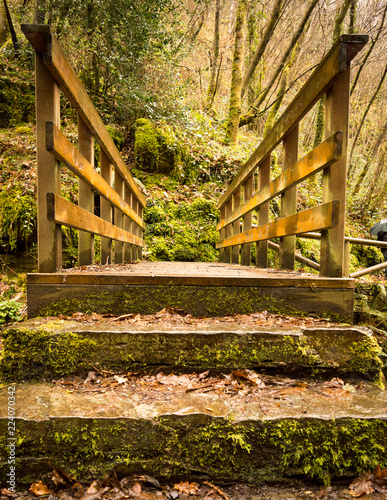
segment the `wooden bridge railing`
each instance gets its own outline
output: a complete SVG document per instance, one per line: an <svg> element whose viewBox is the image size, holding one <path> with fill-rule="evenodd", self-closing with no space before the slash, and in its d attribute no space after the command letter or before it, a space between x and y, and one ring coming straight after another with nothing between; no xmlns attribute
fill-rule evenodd
<svg viewBox="0 0 387 500"><path fill-rule="evenodd" d="M36 118L38 177L38 272L47 273L54 272L62 268L62 225L79 230L78 253L79 266L94 263L94 235L101 235L101 263L112 262L112 241L114 241L114 263L140 259L142 255L144 223L142 217L145 199L127 168L116 147L84 88L66 57L58 41L52 33L48 25L23 25L22 30L35 50L36 76ZM73 145L60 130L60 89L64 93L78 113L78 149ZM78 177L78 205L61 197L61 162ZM100 145L100 175L94 167L94 137ZM101 196L100 217L94 214L94 192Z"/></svg>
<svg viewBox="0 0 387 500"><path fill-rule="evenodd" d="M218 226L221 235L217 245L221 262L251 265L251 244L257 242L256 266L263 268L268 268L268 240L280 237L280 266L284 269L295 269L295 235L313 231L321 231L320 275L330 277L342 277L345 273L344 236L346 188L346 176L350 70L351 61L367 42L368 37L360 35L343 35L331 49L266 137L241 169L219 201L220 219ZM319 100L326 94L325 115L325 132L326 140L302 158L298 159L299 122ZM297 213L297 184L323 170L322 204ZM270 181L271 154L281 141L283 145L282 174ZM269 202L277 196L281 196L281 218L269 222ZM252 224L253 211L256 211L257 224Z"/></svg>

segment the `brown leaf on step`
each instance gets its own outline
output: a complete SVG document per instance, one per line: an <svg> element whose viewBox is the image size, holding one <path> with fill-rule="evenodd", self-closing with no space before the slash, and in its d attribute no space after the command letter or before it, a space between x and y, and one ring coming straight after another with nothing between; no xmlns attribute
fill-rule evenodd
<svg viewBox="0 0 387 500"><path fill-rule="evenodd" d="M199 489L199 485L196 483L182 482L174 485L174 489L178 491L187 495L196 495Z"/></svg>
<svg viewBox="0 0 387 500"><path fill-rule="evenodd" d="M72 485L74 481L73 481L62 471L58 469L59 470L53 470L53 474L51 478L55 485L57 487L61 485L66 486L70 486Z"/></svg>
<svg viewBox="0 0 387 500"><path fill-rule="evenodd" d="M350 495L353 497L359 497L364 494L371 494L374 490L372 486L372 474L367 473L361 475L352 482L349 487L350 491Z"/></svg>
<svg viewBox="0 0 387 500"><path fill-rule="evenodd" d="M241 378L250 382L259 388L263 388L267 386L265 384L263 381L254 371L246 369L242 369L240 370L232 370L232 374L237 378Z"/></svg>
<svg viewBox="0 0 387 500"><path fill-rule="evenodd" d="M129 493L130 495L133 494L136 496L140 495L142 491L142 487L140 483L138 482L137 482L129 489Z"/></svg>
<svg viewBox="0 0 387 500"><path fill-rule="evenodd" d="M380 466L377 466L374 471L373 474L373 480L374 486L376 491L381 492L387 492L387 468L382 470L381 471Z"/></svg>
<svg viewBox="0 0 387 500"><path fill-rule="evenodd" d="M46 495L50 493L50 491L47 486L42 483L42 481L39 481L39 482L32 484L30 488L29 489L35 496L39 496Z"/></svg>
<svg viewBox="0 0 387 500"><path fill-rule="evenodd" d="M15 498L19 496L19 495L5 488L4 487L1 491L1 495L4 496L11 498Z"/></svg>
<svg viewBox="0 0 387 500"><path fill-rule="evenodd" d="M341 388L345 385L343 380L335 377L336 378L333 378L329 381L322 384L322 387L335 388Z"/></svg>

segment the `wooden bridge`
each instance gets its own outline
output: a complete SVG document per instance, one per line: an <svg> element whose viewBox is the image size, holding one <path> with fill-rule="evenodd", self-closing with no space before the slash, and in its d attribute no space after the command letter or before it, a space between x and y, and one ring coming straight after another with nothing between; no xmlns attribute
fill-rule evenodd
<svg viewBox="0 0 387 500"><path fill-rule="evenodd" d="M77 308L86 311L102 307L98 294L115 296L112 312L131 312L131 306L139 297L144 312L154 312L156 308L176 305L205 315L268 308L285 311L306 311L310 313L332 313L351 320L353 308L353 280L349 275L349 241L345 239L346 176L350 71L351 61L367 42L367 36L343 35L327 54L270 132L241 169L219 201L220 215L219 264L143 263L122 265L142 260L144 222L142 216L146 201L115 146L92 103L48 25L23 25L22 29L36 52L36 94L38 181L38 273L28 276L28 307L30 316L53 313L66 301L66 311L71 311L71 303L77 304ZM117 271L95 267L86 271L69 273L62 272L62 225L79 230L79 266L92 265L94 257L94 235L101 235L101 261L121 265ZM301 158L298 154L299 122L325 94L326 99L325 116L325 141ZM297 185L320 172L322 176L322 204L297 212ZM60 91L67 97L78 114L78 148L60 130ZM79 177L79 202L75 204L61 196L61 163ZM296 253L296 237L321 238L320 265ZM280 145L282 149L283 161L282 174L271 179L271 154ZM276 272L268 269L268 247L279 251L280 270ZM280 197L281 213L277 220L270 219L269 204L275 197ZM296 259L318 271L319 275L294 272ZM100 174L94 167L94 138L100 145ZM213 301L226 307L193 306L199 302L206 305L209 290ZM100 217L94 214L94 192L101 197ZM256 244L256 267L252 266L252 247ZM224 300L228 288L233 300ZM272 238L279 238L279 245L272 242Z"/></svg>

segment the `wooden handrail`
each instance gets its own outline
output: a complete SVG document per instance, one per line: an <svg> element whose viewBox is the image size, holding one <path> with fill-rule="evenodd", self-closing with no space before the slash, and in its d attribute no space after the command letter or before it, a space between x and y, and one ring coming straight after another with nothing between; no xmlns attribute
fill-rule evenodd
<svg viewBox="0 0 387 500"><path fill-rule="evenodd" d="M146 200L129 171L86 91L66 57L58 41L52 33L48 25L22 25L23 32L35 50L36 76L36 112L38 183L38 271L45 273L62 269L61 225L79 230L79 265L92 264L94 257L94 235L101 235L101 261L112 261L112 241L115 241L114 255L116 263L141 258L144 244L142 237L145 226L142 216ZM78 113L78 149L60 131L60 89L65 94ZM78 205L70 202L60 196L60 162L68 167L79 179L79 192ZM100 174L94 169L94 137L100 145ZM94 214L94 192L101 196L100 217ZM114 168L114 187L112 182Z"/></svg>
<svg viewBox="0 0 387 500"><path fill-rule="evenodd" d="M351 61L367 42L369 36L359 35L342 35L322 61L266 137L239 171L219 201L220 219L217 228L220 232L218 247L220 261L251 265L251 243L257 243L256 266L267 267L267 239L280 237L280 266L284 269L295 269L295 236L314 231L321 231L320 275L331 277L342 277L345 273L344 233L345 219L346 170L350 69ZM298 138L299 122L324 94L326 95L325 124L326 140L299 160L298 155ZM297 185L322 171L323 178L322 204L297 213ZM283 172L276 178L270 181L271 152L283 142ZM281 197L281 217L275 221L269 221L269 202L277 196ZM252 219L256 211L257 227L253 228ZM258 180L258 188L254 193L254 186ZM241 232L241 218L243 222Z"/></svg>

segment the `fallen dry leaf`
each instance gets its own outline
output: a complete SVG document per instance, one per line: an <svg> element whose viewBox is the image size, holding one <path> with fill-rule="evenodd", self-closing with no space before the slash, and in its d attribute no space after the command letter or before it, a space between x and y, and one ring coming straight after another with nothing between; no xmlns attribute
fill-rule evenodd
<svg viewBox="0 0 387 500"><path fill-rule="evenodd" d="M36 483L33 483L29 489L35 496L39 496L46 495L50 493L50 491L47 486L42 483L42 481L40 481Z"/></svg>
<svg viewBox="0 0 387 500"><path fill-rule="evenodd" d="M371 478L372 480L372 474L367 473L361 475L352 482L349 487L350 491L350 495L353 497L359 497L364 494L369 494L373 493L374 489L373 488Z"/></svg>
<svg viewBox="0 0 387 500"><path fill-rule="evenodd" d="M174 489L178 491L187 495L195 495L198 491L200 486L196 483L182 482L174 485Z"/></svg>

